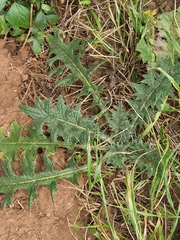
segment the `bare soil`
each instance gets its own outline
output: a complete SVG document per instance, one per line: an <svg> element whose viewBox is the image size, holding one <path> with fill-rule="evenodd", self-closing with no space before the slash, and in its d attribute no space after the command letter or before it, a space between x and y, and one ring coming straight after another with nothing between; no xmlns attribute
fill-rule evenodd
<svg viewBox="0 0 180 240"><path fill-rule="evenodd" d="M54 198L54 203L52 202L49 189L45 187L39 187L38 190L39 198L33 202L32 210L27 209L27 194L25 191L21 190L15 193L13 205L0 210L0 239L3 240L45 240L57 239L70 240L74 238L70 230L69 225L74 223L78 210L78 202L76 196L76 191L75 186L65 180L61 180L58 184L58 190ZM1 39L0 42L0 119L0 126L4 128L4 135L8 134L10 123L15 120L26 127L33 121L18 108L22 101L19 98L19 89L28 76L27 62L29 53L27 48L17 52L18 46L13 40L5 41ZM67 161L67 155L64 149L60 149L54 158L57 164L61 167L65 166ZM79 179L81 186L83 183L83 179ZM0 199L1 204L3 197L1 194ZM0 174L2 174L2 167L0 168Z"/></svg>

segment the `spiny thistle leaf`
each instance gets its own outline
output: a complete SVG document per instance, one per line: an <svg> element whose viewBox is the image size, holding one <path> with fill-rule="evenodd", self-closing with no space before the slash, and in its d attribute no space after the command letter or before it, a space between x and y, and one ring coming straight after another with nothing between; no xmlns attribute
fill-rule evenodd
<svg viewBox="0 0 180 240"><path fill-rule="evenodd" d="M114 109L112 112L112 116L110 120L109 121L109 125L111 128L112 132L111 136L113 137L114 141L114 142L118 142L125 143L129 142L130 139L132 135L133 131L133 125L130 120L129 117L129 113L124 111L122 105L122 103L120 103L117 110L115 111ZM114 137L115 136L117 137Z"/></svg>
<svg viewBox="0 0 180 240"><path fill-rule="evenodd" d="M6 194L3 202L3 206L4 208L6 204L11 204L12 202L12 196L15 191L19 189L25 189L29 194L29 206L30 208L33 200L33 199L37 197L36 188L37 186L41 185L45 185L49 187L51 191L51 195L53 198L53 195L57 188L56 185L56 181L62 178L68 178L73 179L74 173L75 175L82 172L83 172L83 168L79 169L73 168L67 168L67 169L59 171L55 170L50 171L46 171L35 174L35 173L31 176L27 173L26 169L22 169L22 175L20 176L14 174L14 175L2 177L0 179L0 193Z"/></svg>
<svg viewBox="0 0 180 240"><path fill-rule="evenodd" d="M76 179L77 173L81 172L83 168L80 170L75 168L75 166L71 166L64 170L58 171L54 169L54 163L50 160L49 156L56 152L56 148L61 142L53 142L40 133L38 133L36 129L30 126L29 131L29 136L25 137L21 136L22 127L15 122L13 122L10 127L10 132L7 137L3 136L3 130L1 127L0 136L0 143L1 163L3 167L5 175L0 178L0 193L6 194L5 195L2 205L4 207L8 204L12 204L12 196L15 191L19 189L25 189L28 193L28 204L30 208L33 200L37 197L36 187L40 185L45 185L49 187L51 192L52 200L54 193L57 189L56 183L58 179L65 178ZM42 148L45 149L44 158L44 169L42 172L38 173L35 172L35 166L38 148ZM19 158L21 165L20 172L20 176L15 173L12 167L12 163Z"/></svg>
<svg viewBox="0 0 180 240"><path fill-rule="evenodd" d="M81 44L80 45L80 40L76 39L71 42L67 44L64 44L61 39L59 30L56 27L54 30L54 36L50 34L47 35L46 38L50 46L50 55L55 54L55 57L51 58L51 60L49 60L49 65L51 66L55 61L60 60L64 63L64 65L60 67L61 71L60 72L65 69L64 68L70 69L72 74L70 78L70 75L68 79L65 83L63 80L63 84L71 84L79 79L83 80L87 84L91 87L90 83L91 81L89 78L90 70L83 67L80 61L80 59L81 55L85 52L84 50L84 46L85 42L81 42ZM56 68L58 72L58 68Z"/></svg>
<svg viewBox="0 0 180 240"><path fill-rule="evenodd" d="M157 60L159 59L163 60L165 57L171 59L173 63L175 59L176 60L178 61L178 60L180 52L179 32L180 17L180 8L178 8L172 11L160 14L158 14L157 19L157 30L156 38L154 42L155 48L155 52L157 56Z"/></svg>
<svg viewBox="0 0 180 240"><path fill-rule="evenodd" d="M125 161L130 160L130 163L133 164L137 161L137 167L141 170L146 170L148 174L149 177L153 175L156 171L158 166L158 171L159 175L162 170L162 164L158 165L160 161L160 157L158 153L157 149L151 149L149 143L144 143L140 140L135 140L125 144L121 144L119 143L111 145L109 150L107 154L106 153L105 158L107 158L107 163L113 163L114 167L119 167L126 168L126 166Z"/></svg>
<svg viewBox="0 0 180 240"><path fill-rule="evenodd" d="M2 132L3 132L3 128L0 128L0 154L2 159L4 156L12 161L18 160L17 159L17 153L21 148L21 150L25 150L26 155L30 154L30 158L34 158L36 156L36 152L39 147L42 147L47 148L47 152L50 154L51 153L55 153L57 145L57 143L53 143L50 139L48 139L36 129L31 126L29 128L29 137L23 137L21 136L22 126L18 125L18 123L17 122L13 122L10 127L10 132L7 137L4 136Z"/></svg>
<svg viewBox="0 0 180 240"><path fill-rule="evenodd" d="M68 164L68 168L75 168L76 165L75 160L73 155ZM74 174L74 176L73 174L71 179L70 177L71 182L76 183L74 184L78 184L78 174Z"/></svg>
<svg viewBox="0 0 180 240"><path fill-rule="evenodd" d="M112 163L115 168L119 167L124 168L126 167L125 162L127 160L128 150L128 146L125 145L120 143L116 143L118 144L113 144L111 145L109 150L105 156L105 159L107 159L107 164L108 164Z"/></svg>
<svg viewBox="0 0 180 240"><path fill-rule="evenodd" d="M100 127L99 125L94 123L95 119L94 117L86 117L82 118L80 111L80 105L77 105L75 109L71 109L70 105L66 105L63 100L62 96L60 96L56 105L52 106L50 99L42 101L38 98L36 100L35 106L33 107L22 105L20 105L20 109L28 115L34 119L34 124L41 133L43 133L43 126L45 123L48 127L48 131L51 135L53 141L57 141L57 137L62 137L67 145L67 146L71 147L73 144L78 143L87 144L89 133L92 140L95 138L98 131Z"/></svg>
<svg viewBox="0 0 180 240"><path fill-rule="evenodd" d="M100 63L88 69L83 66L80 60L83 53L84 55L85 51L85 48L86 42L83 42L78 39L76 39L67 44L64 44L61 39L59 30L56 27L54 30L54 35L48 34L47 33L46 39L49 44L50 48L50 55L51 55L55 54L56 55L49 60L49 65L51 66L55 61L60 60L63 64L63 65L56 68L51 72L50 71L50 75L54 74L58 74L58 75L62 73L64 69L67 69L71 71L71 74L67 77L63 79L60 80L56 85L56 87L61 85L64 84L71 84L77 81L77 80L81 80L83 84L83 93L80 95L87 95L91 93L93 97L95 104L100 107L101 111L105 108L105 104L99 94L102 88L93 84L93 83L90 78L90 74L98 68L102 63ZM88 88L88 93L87 91Z"/></svg>
<svg viewBox="0 0 180 240"><path fill-rule="evenodd" d="M125 112L122 107L122 103L120 103L117 110L112 112L112 117L109 123L112 130L112 134L111 134L113 141L109 148L109 150L104 157L107 159L107 164L112 163L116 167L120 167L127 168L125 163L128 159L132 165L137 161L137 167L142 170L147 170L149 176L154 174L158 165L160 161L160 157L158 153L157 149L152 149L149 143L145 143L140 139L136 135L136 127L138 124L138 118L132 117L131 112ZM135 103L139 108L138 100L131 100L135 106ZM159 165L159 170L163 166ZM145 95L145 92L141 95ZM135 93L139 96L137 92ZM137 120L137 122L134 121ZM141 88L141 84L140 85Z"/></svg>
<svg viewBox="0 0 180 240"><path fill-rule="evenodd" d="M129 100L129 102L134 111L139 115L139 118L137 119L137 123L143 123L142 119L148 123L149 123L150 117L154 115L154 110L161 110L161 106L163 102L164 99L168 96L174 97L174 89L171 84L171 83L168 79L163 73L159 73L154 69L150 69L146 75L143 75L144 78L139 84L135 83L130 83L130 84L135 90L134 97L136 98L133 100ZM170 60L165 60L157 63L155 64L163 69L166 69L166 71L171 77L175 79L178 84L180 83L180 63L176 63L175 65L172 64Z"/></svg>

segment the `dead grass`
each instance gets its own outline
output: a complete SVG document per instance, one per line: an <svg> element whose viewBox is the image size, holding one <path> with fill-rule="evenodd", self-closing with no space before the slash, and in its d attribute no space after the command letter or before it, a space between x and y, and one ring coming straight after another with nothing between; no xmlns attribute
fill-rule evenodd
<svg viewBox="0 0 180 240"><path fill-rule="evenodd" d="M82 60L83 64L87 67L89 67L101 60L106 62L91 76L96 85L105 85L102 94L102 98L109 101L111 109L116 109L121 100L124 104L125 108L130 108L125 101L133 96L133 90L128 83L134 79L141 80L141 76L146 72L146 68L139 59L139 57L135 49L138 38L131 25L128 15L127 5L122 1L119 2L119 9L122 15L118 16L115 1L101 1L93 0L90 6L85 5L83 6L78 5L78 1L69 1L65 4L61 5L58 0L50 1L55 7L56 12L60 15L61 20L58 26L60 30L63 41L68 42L74 39L79 38L88 42L86 53ZM33 56L28 62L29 69L28 76L21 87L20 92L23 103L33 104L35 96L39 96L44 99L52 97L55 102L59 95L63 95L66 102L75 105L79 102L83 103L83 109L85 114L90 113L92 100L91 96L84 98L75 99L75 95L81 91L82 85L78 82L72 86L64 86L53 90L58 78L55 75L48 80L47 75L49 70L45 65L48 58L48 48L45 47L44 53L40 56ZM128 225L129 219L127 212L127 195L126 173L121 169L112 170L112 166L103 166L101 175L103 176L110 172L107 176L103 177L106 195L106 203L110 222L113 230L118 239L137 239L132 225ZM104 208L101 190L100 182L97 182L90 193L88 184L79 190L78 199L81 206L77 217L77 221L73 225L78 233L78 225L83 228L88 226L86 235L84 239L102 239L112 239L112 235ZM166 235L170 232L169 227L173 222L159 216L160 209L164 209L171 214L171 210L166 197L165 190L163 190L164 185L161 181L162 186L153 206L152 216L144 215L140 216L144 236L146 240L161 223ZM156 126L156 136L159 141L159 134L162 125L166 136L170 141L170 148L175 149L180 138L180 133L179 112L174 113L163 113ZM145 212L152 207L150 198L151 184L145 173L141 175L137 171L134 183L134 193L138 211ZM169 182L173 197L174 204L177 205L180 200L179 194L174 189L174 184L170 182L172 178L176 179L173 173L169 172ZM179 159L180 153L178 148L175 155ZM94 11L98 17L99 25L93 14ZM180 168L175 170L180 173ZM63 72L64 76L69 72ZM77 239L81 239L77 233ZM101 238L96 238L96 234Z"/></svg>

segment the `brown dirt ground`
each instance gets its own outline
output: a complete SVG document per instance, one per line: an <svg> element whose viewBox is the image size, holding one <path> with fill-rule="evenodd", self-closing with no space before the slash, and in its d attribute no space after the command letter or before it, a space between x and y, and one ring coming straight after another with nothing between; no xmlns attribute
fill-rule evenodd
<svg viewBox="0 0 180 240"><path fill-rule="evenodd" d="M14 201L13 205L5 208L4 210L0 209L0 240L14 240L18 239L25 240L45 240L58 239L69 240L74 239L69 227L69 223L73 223L76 217L78 210L78 202L76 196L76 190L74 186L66 180L63 180L58 182L58 190L55 194L54 203L52 202L49 190L45 187L38 187L39 198L33 202L32 210L27 209L27 193L22 190L19 191L14 194ZM12 121L17 120L17 122L26 126L32 121L26 115L19 110L18 106L21 102L19 98L19 88L26 77L27 67L26 63L28 55L28 50L26 49L17 52L17 45L12 41L6 42L2 39L0 39L0 105L0 126L4 128L4 134L7 134L9 130L9 126ZM64 166L67 159L67 155L63 149L60 149L54 159L59 166ZM83 185L83 179L80 179L80 185ZM0 199L1 204L3 197L1 194ZM2 168L1 166L0 174L2 174Z"/></svg>

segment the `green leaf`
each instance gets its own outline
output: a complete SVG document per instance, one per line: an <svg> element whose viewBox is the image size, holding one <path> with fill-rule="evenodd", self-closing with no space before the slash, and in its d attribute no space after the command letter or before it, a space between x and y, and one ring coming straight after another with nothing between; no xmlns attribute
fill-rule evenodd
<svg viewBox="0 0 180 240"><path fill-rule="evenodd" d="M50 67L56 60L61 60L65 68L69 69L71 72L70 76L63 81L63 84L67 83L66 84L74 82L78 80L81 80L84 86L83 90L88 88L88 94L91 93L94 99L95 104L99 106L101 110L103 110L104 112L105 106L104 102L102 99L99 94L99 87L98 87L92 82L90 78L90 74L97 68L95 67L94 67L90 69L85 68L82 64L80 60L82 55L85 51L85 42L80 42L80 40L76 39L71 42L67 44L64 44L61 39L59 30L56 28L54 28L54 36L47 34L46 39L48 42L50 46L50 55L56 55L50 59L49 63ZM56 86L57 86L61 85L61 81L59 81ZM55 72L54 70L53 73Z"/></svg>
<svg viewBox="0 0 180 240"><path fill-rule="evenodd" d="M9 27L5 19L4 15L1 15L0 18L0 34L3 35L7 33L9 29Z"/></svg>
<svg viewBox="0 0 180 240"><path fill-rule="evenodd" d="M171 12L167 12L165 13L159 14L157 18L158 20L158 25L166 30L166 31L170 33L170 32L174 32L175 35L174 29L175 30L174 14L174 13L172 10ZM163 37L165 37L166 33L165 35L165 32ZM176 15L177 17L177 14Z"/></svg>
<svg viewBox="0 0 180 240"><path fill-rule="evenodd" d="M68 168L76 168L76 163L74 159L74 156L72 156L72 157L68 163ZM71 178L70 177L71 182L78 185L78 174L76 173L74 174L73 174Z"/></svg>
<svg viewBox="0 0 180 240"><path fill-rule="evenodd" d="M17 36L21 35L24 31L24 30L18 27L14 26L12 31L11 32L11 36Z"/></svg>
<svg viewBox="0 0 180 240"><path fill-rule="evenodd" d="M28 206L30 209L32 205L32 201L38 197L38 195L36 189L36 185L34 184L32 184L31 187L27 188L28 196Z"/></svg>
<svg viewBox="0 0 180 240"><path fill-rule="evenodd" d="M18 37L16 39L17 42L21 42L25 40L27 36L27 34L23 33Z"/></svg>
<svg viewBox="0 0 180 240"><path fill-rule="evenodd" d="M81 169L69 168L60 171L54 170L50 172L51 171L46 171L35 174L32 176L27 175L26 170L20 176L16 175L10 177L6 176L0 178L0 193L6 194L2 205L4 207L8 204L12 204L13 201L12 198L13 193L19 189L24 189L29 193L28 204L31 208L32 200L37 197L36 187L40 185L46 185L50 187L52 197L57 188L54 184L56 181L62 178L73 178L71 177L75 175L73 174L78 174L84 171L87 171L87 166L84 166L84 170L83 171L83 166Z"/></svg>
<svg viewBox="0 0 180 240"><path fill-rule="evenodd" d="M1 0L0 3L0 11L5 7L6 3L7 0Z"/></svg>
<svg viewBox="0 0 180 240"><path fill-rule="evenodd" d="M117 143L118 144L113 144L111 145L109 150L105 156L104 158L108 160L106 160L107 164L108 164L112 163L115 168L120 167L125 169L126 168L125 161L127 161L128 157L127 154L128 156L128 150L127 152L128 146L123 144Z"/></svg>
<svg viewBox="0 0 180 240"><path fill-rule="evenodd" d="M157 17L158 30L159 30L156 35L157 40L155 42L157 46L156 49L155 54L157 55L157 59L163 59L165 55L166 56L168 56L174 63L174 59L178 59L178 58L180 54L180 40L179 42L180 36L179 26L180 24L180 10L179 8L175 11L173 11L160 14ZM166 47L163 47L163 51L161 51L162 46Z"/></svg>
<svg viewBox="0 0 180 240"><path fill-rule="evenodd" d="M42 11L43 9L46 13L51 12L52 12L53 9L52 6L51 6L47 4L43 4L41 5Z"/></svg>
<svg viewBox="0 0 180 240"><path fill-rule="evenodd" d="M157 149L151 149L150 145L149 143L145 143L141 140L136 140L131 141L124 144L119 143L115 144L111 144L110 149L107 153L104 158L107 158L107 162L108 164L113 163L114 167L122 167L126 170L126 166L125 161L130 160L131 164L136 162L138 158L137 166L141 171L146 170L148 174L149 177L153 175L156 171L158 167L158 174L162 173L163 168L162 164L159 164L160 160L160 157L158 152Z"/></svg>
<svg viewBox="0 0 180 240"><path fill-rule="evenodd" d="M57 83L56 82L55 88L59 87L61 85L69 85L73 84L76 80L77 78L75 77L78 77L74 74L75 75L71 75L62 79L62 80ZM56 68L56 72L57 74L57 70L58 70L61 68L59 68L57 69Z"/></svg>
<svg viewBox="0 0 180 240"><path fill-rule="evenodd" d="M39 41L35 38L33 40L33 46L32 46L34 53L39 54L40 54L42 49L41 50L41 45Z"/></svg>
<svg viewBox="0 0 180 240"><path fill-rule="evenodd" d="M29 136L25 137L21 136L22 127L15 122L13 122L10 127L10 131L7 137L3 135L3 128L0 128L0 153L1 163L4 170L5 176L0 177L0 194L5 194L5 196L2 205L4 207L8 204L12 204L13 200L12 197L13 193L19 189L25 189L28 193L28 204L30 208L33 200L38 197L36 187L40 185L45 185L49 187L51 192L52 200L55 191L58 189L56 183L58 179L64 178L68 178L72 180L76 181L77 174L88 170L86 165L81 167L81 170L76 168L75 164L71 163L67 169L58 171L54 169L54 162L52 162L49 156L55 153L57 146L65 147L65 145L59 141L57 142L53 142L40 133L30 124L29 131ZM41 172L37 173L35 171L37 152L39 148L45 149L44 156L43 155L44 163L44 168ZM12 164L15 160L20 160L20 174L16 174L13 169Z"/></svg>
<svg viewBox="0 0 180 240"><path fill-rule="evenodd" d="M131 137L133 125L130 121L129 118L128 113L124 112L122 107L122 103L120 103L117 110L112 110L112 117L109 121L109 126L111 127L112 133L112 138L115 134L116 135L116 139L115 137L114 142L118 142L125 143L129 142L129 140Z"/></svg>
<svg viewBox="0 0 180 240"><path fill-rule="evenodd" d="M38 133L36 129L31 126L29 128L29 132L30 136L25 138L21 136L22 126L19 125L15 122L13 122L10 127L10 132L8 136L9 137L4 137L3 134L3 128L0 128L0 153L1 157L6 156L12 161L14 161L18 159L17 153L19 149L24 150L25 150L27 155L31 154L31 158L33 158L36 156L36 152L38 148L43 146L48 149L47 150L48 154L53 153L54 153L56 149L57 143L52 143L52 141L46 138L42 134Z"/></svg>
<svg viewBox="0 0 180 240"><path fill-rule="evenodd" d="M163 165L161 161L160 163L161 157L157 149L156 148L152 149L150 146L149 142L144 143L142 140L138 140L138 139L131 142L128 150L130 154L129 153L128 157L131 161L131 163L135 163L138 159L137 166L138 168L143 171L146 170L148 175L148 177L153 176L156 172L157 170L158 175L161 175L163 170Z"/></svg>
<svg viewBox="0 0 180 240"><path fill-rule="evenodd" d="M44 30L47 26L47 24L46 15L41 11L39 12L38 12L35 19L35 23L36 27L40 29L40 30Z"/></svg>
<svg viewBox="0 0 180 240"><path fill-rule="evenodd" d="M40 54L42 50L42 46L44 42L44 37L43 39L44 34L45 33L40 31L38 32L37 32L35 36L31 36L28 40L27 42L33 42L32 48L35 54Z"/></svg>
<svg viewBox="0 0 180 240"><path fill-rule="evenodd" d="M168 78L162 73L157 72L155 69L150 69L146 75L143 75L144 79L139 83L133 83L131 82L130 84L135 90L134 96L135 100L130 100L128 101L136 114L139 116L139 120L142 124L142 120L143 120L148 123L151 123L151 118L154 114L155 109L160 111L162 110L162 106L163 100L167 98L169 96L174 97L174 90ZM173 78L177 80L176 81L179 85L180 81L179 75L180 73L180 63L176 63L174 66L171 61L172 60L162 60L164 61L159 61L156 65L161 69L165 69L166 73L170 75L172 79Z"/></svg>
<svg viewBox="0 0 180 240"><path fill-rule="evenodd" d="M36 36L38 34L39 30L35 25L32 25L32 30L31 28L32 35Z"/></svg>
<svg viewBox="0 0 180 240"><path fill-rule="evenodd" d="M10 24L12 26L20 27L25 28L29 28L30 20L30 9L16 2L12 4L6 15L6 19Z"/></svg>
<svg viewBox="0 0 180 240"><path fill-rule="evenodd" d="M86 144L88 140L89 133L93 142L94 137L95 139L100 126L94 122L96 117L84 117L83 119L80 110L80 105L77 105L75 109L71 109L70 105L66 105L63 99L60 95L57 105L51 105L51 99L46 100L42 101L38 98L36 100L35 106L33 107L22 105L20 105L20 109L28 115L34 118L34 124L37 129L43 134L43 126L46 124L48 127L48 131L51 135L53 141L57 141L57 137L62 137L64 140L67 146L71 146L76 143Z"/></svg>
<svg viewBox="0 0 180 240"><path fill-rule="evenodd" d="M49 24L53 25L57 23L59 20L59 16L55 14L49 14L45 16L47 17L46 18Z"/></svg>
<svg viewBox="0 0 180 240"><path fill-rule="evenodd" d="M42 0L36 0L35 3L37 8L40 9L42 4Z"/></svg>
<svg viewBox="0 0 180 240"><path fill-rule="evenodd" d="M34 4L36 1L37 0L29 0L29 3Z"/></svg>
<svg viewBox="0 0 180 240"><path fill-rule="evenodd" d="M141 53L140 55L142 59L143 62L146 63L144 62L152 63L154 59L153 48L154 47L150 44L151 43L147 44L144 39L141 39L138 43L136 49L138 51Z"/></svg>

